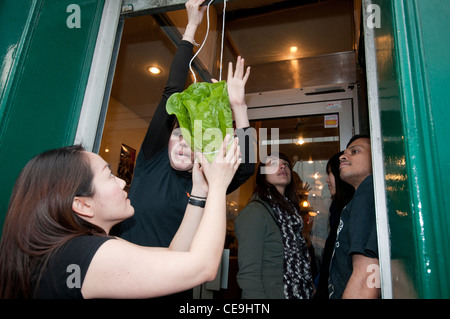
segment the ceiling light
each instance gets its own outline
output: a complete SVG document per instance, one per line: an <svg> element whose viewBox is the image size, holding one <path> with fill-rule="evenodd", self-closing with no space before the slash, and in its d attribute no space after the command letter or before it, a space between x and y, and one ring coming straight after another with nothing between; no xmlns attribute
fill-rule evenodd
<svg viewBox="0 0 450 319"><path fill-rule="evenodd" d="M154 66L150 66L146 69L151 73L157 75L157 74L161 74L161 72L162 72L160 68Z"/></svg>
<svg viewBox="0 0 450 319"><path fill-rule="evenodd" d="M294 46L290 47L290 52L293 53L294 53L298 51L298 47L297 46Z"/></svg>

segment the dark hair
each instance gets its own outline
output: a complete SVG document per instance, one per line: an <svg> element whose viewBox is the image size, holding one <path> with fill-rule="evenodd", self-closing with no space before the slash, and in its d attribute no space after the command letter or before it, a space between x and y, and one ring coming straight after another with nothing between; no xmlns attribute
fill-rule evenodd
<svg viewBox="0 0 450 319"><path fill-rule="evenodd" d="M295 179L291 175L291 181L287 186L285 190L285 194L280 194L275 186L266 181L266 175L261 173L262 167L265 167L266 165L265 161L261 161L258 165L257 169L256 178L256 186L253 194L258 195L261 199L270 203L275 203L288 212L292 214L300 214L299 199ZM292 165L290 160L285 154L281 153L276 153L268 155L270 156L277 157L284 160L289 163L289 167L292 174ZM295 207L296 211L292 208L292 204ZM284 198L288 198L289 202ZM270 194L271 200L269 197Z"/></svg>
<svg viewBox="0 0 450 319"><path fill-rule="evenodd" d="M333 201L341 211L345 206L351 199L354 193L354 187L349 184L341 179L340 174L339 168L340 162L339 158L344 153L341 151L330 158L330 159L327 163L326 169L327 173L331 172L334 175L335 181L336 194L333 197Z"/></svg>
<svg viewBox="0 0 450 319"><path fill-rule="evenodd" d="M171 131L172 131L177 128L180 128L180 124L177 117L174 115L170 115L171 117L168 122L171 124L169 124L171 128L170 132Z"/></svg>
<svg viewBox="0 0 450 319"><path fill-rule="evenodd" d="M346 148L347 146L347 149L350 145L351 144L356 140L362 138L366 138L370 140L370 136L366 134L357 134L359 135L354 135L347 144Z"/></svg>
<svg viewBox="0 0 450 319"><path fill-rule="evenodd" d="M340 214L343 209L348 203L352 199L354 192L354 187L344 181L340 177L340 173L339 168L340 162L339 158L344 153L341 151L331 157L327 163L326 170L327 174L331 173L334 175L336 192L332 199L332 202L330 206L330 226L333 230L333 225L339 220Z"/></svg>
<svg viewBox="0 0 450 319"><path fill-rule="evenodd" d="M94 193L93 180L94 175L84 150L81 146L71 146L44 152L36 156L28 162L21 172L14 186L4 225L3 234L0 244L0 298L32 298L31 286L35 278L39 278L50 255L63 244L75 236L91 234L105 234L104 230L83 220L72 209L74 197L79 196L93 197ZM41 273L35 273L40 267Z"/></svg>

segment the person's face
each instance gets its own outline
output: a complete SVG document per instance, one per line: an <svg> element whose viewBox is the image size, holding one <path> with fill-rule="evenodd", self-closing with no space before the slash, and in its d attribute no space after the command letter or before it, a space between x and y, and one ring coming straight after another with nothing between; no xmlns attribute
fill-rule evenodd
<svg viewBox="0 0 450 319"><path fill-rule="evenodd" d="M94 184L95 194L89 202L91 208L94 216L93 223L107 230L119 222L126 219L134 214L134 208L132 207L127 193L124 189L126 185L125 181L113 175L110 169L110 165L103 160L99 155L93 153L87 152L87 155L92 169L94 173L93 186Z"/></svg>
<svg viewBox="0 0 450 319"><path fill-rule="evenodd" d="M328 175L326 181L328 185L328 188L330 192L332 198L336 193L336 190L335 177L331 171L331 169L328 173Z"/></svg>
<svg viewBox="0 0 450 319"><path fill-rule="evenodd" d="M340 156L340 175L341 179L345 181L351 185L356 189L363 180L368 176L372 174L371 147L369 138L359 138L350 144L344 152L344 154Z"/></svg>
<svg viewBox="0 0 450 319"><path fill-rule="evenodd" d="M192 170L193 166L194 159L194 155L192 151L183 137L180 128L175 128L172 132L169 142L168 146L169 158L171 167L179 171L188 171Z"/></svg>
<svg viewBox="0 0 450 319"><path fill-rule="evenodd" d="M268 172L274 172L270 174L266 174L266 181L275 186L283 195L286 186L290 184L292 175L290 167L288 162L282 159L275 157L269 156L266 164L269 168Z"/></svg>

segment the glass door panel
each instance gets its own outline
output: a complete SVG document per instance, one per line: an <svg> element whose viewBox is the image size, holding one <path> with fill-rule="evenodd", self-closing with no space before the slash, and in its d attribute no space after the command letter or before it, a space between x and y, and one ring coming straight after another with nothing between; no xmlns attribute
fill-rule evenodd
<svg viewBox="0 0 450 319"><path fill-rule="evenodd" d="M313 249L319 267L323 249L328 233L328 209L331 203L330 195L326 181L326 166L328 159L340 151L340 128L339 113L323 114L277 118L268 118L250 121L250 125L255 128L258 135L258 159L261 160L266 155L273 151L278 151L287 155L293 164L293 170L298 176L303 187L299 189L301 211L304 221L304 235ZM234 221L239 212L244 208L251 197L255 186L255 174L237 190L227 196L228 232L227 243L232 255L237 255L238 244L234 239Z"/></svg>

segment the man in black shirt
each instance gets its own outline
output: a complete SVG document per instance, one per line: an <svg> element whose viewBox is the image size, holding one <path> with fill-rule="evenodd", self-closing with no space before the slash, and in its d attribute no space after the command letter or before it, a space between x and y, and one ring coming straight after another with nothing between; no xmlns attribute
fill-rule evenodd
<svg viewBox="0 0 450 319"><path fill-rule="evenodd" d="M373 186L371 152L370 138L366 136L358 135L351 139L344 153L340 158L340 178L356 188L353 198L342 211L335 247L330 268L329 287L330 299L348 298L352 299L359 298L363 299L380 298L380 287L373 283L369 276L378 275L378 253L376 223Z"/></svg>

